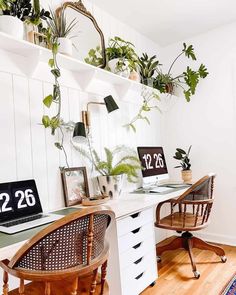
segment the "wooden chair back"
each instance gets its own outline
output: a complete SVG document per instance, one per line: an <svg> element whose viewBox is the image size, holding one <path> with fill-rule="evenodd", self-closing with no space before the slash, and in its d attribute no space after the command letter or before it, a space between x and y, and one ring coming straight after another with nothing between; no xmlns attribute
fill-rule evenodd
<svg viewBox="0 0 236 295"><path fill-rule="evenodd" d="M14 256L9 263L7 267L14 269L23 269L37 271L57 271L66 270L67 273L70 269L77 270L84 267L92 267L93 264L97 264L105 248L105 232L111 220L115 218L113 212L102 207L94 207L92 208L85 208L80 211L72 213L53 223L38 233L24 245L21 248Z"/></svg>
<svg viewBox="0 0 236 295"><path fill-rule="evenodd" d="M168 229L175 229L183 231L197 230L202 228L206 226L208 222L212 207L214 198L213 195L214 182L215 174L208 174L202 178L194 184L184 193L177 199L172 199L165 202L160 203L157 207L156 214L156 225ZM161 213L160 215L161 208L164 203L170 203L170 213L167 218L160 219ZM166 226L163 225L166 223Z"/></svg>

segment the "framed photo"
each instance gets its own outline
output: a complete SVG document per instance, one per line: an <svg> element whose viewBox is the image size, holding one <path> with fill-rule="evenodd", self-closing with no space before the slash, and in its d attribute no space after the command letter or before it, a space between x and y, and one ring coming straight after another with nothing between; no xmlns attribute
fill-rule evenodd
<svg viewBox="0 0 236 295"><path fill-rule="evenodd" d="M60 168L64 194L65 202L66 207L76 205L81 203L83 198L89 198L89 191L88 182L87 178L86 167L77 167L73 168Z"/></svg>

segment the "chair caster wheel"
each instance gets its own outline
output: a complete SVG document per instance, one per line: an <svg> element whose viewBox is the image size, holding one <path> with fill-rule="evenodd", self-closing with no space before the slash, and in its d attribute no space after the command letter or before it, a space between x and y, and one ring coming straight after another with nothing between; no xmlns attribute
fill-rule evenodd
<svg viewBox="0 0 236 295"><path fill-rule="evenodd" d="M158 263L162 262L161 261L161 257L159 256L156 257Z"/></svg>
<svg viewBox="0 0 236 295"><path fill-rule="evenodd" d="M150 287L154 287L156 283L155 281L151 283L150 286Z"/></svg>
<svg viewBox="0 0 236 295"><path fill-rule="evenodd" d="M227 257L226 256L222 256L220 257L222 262L225 263L227 261Z"/></svg>
<svg viewBox="0 0 236 295"><path fill-rule="evenodd" d="M194 273L194 277L197 279L201 278L200 277L200 273L197 271L192 272Z"/></svg>

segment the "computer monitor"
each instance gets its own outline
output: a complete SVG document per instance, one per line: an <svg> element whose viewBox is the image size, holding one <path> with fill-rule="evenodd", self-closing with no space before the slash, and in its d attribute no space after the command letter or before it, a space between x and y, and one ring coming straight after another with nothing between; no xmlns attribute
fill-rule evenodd
<svg viewBox="0 0 236 295"><path fill-rule="evenodd" d="M167 167L164 155L163 148L161 147L139 147L137 148L140 161L143 168L142 170L143 182L143 187L158 184L159 181L168 180L169 178Z"/></svg>

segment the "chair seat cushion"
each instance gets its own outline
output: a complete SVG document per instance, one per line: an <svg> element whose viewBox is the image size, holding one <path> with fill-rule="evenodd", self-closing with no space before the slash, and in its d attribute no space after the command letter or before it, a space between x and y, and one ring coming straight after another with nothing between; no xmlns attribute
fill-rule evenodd
<svg viewBox="0 0 236 295"><path fill-rule="evenodd" d="M202 225L203 216L198 216L197 221L195 225L196 215L188 212L186 214L177 212L174 213L169 215L161 219L159 223L157 222L156 221L155 226L161 228L170 229L178 231L189 230L193 231L198 230L207 226L207 222Z"/></svg>

